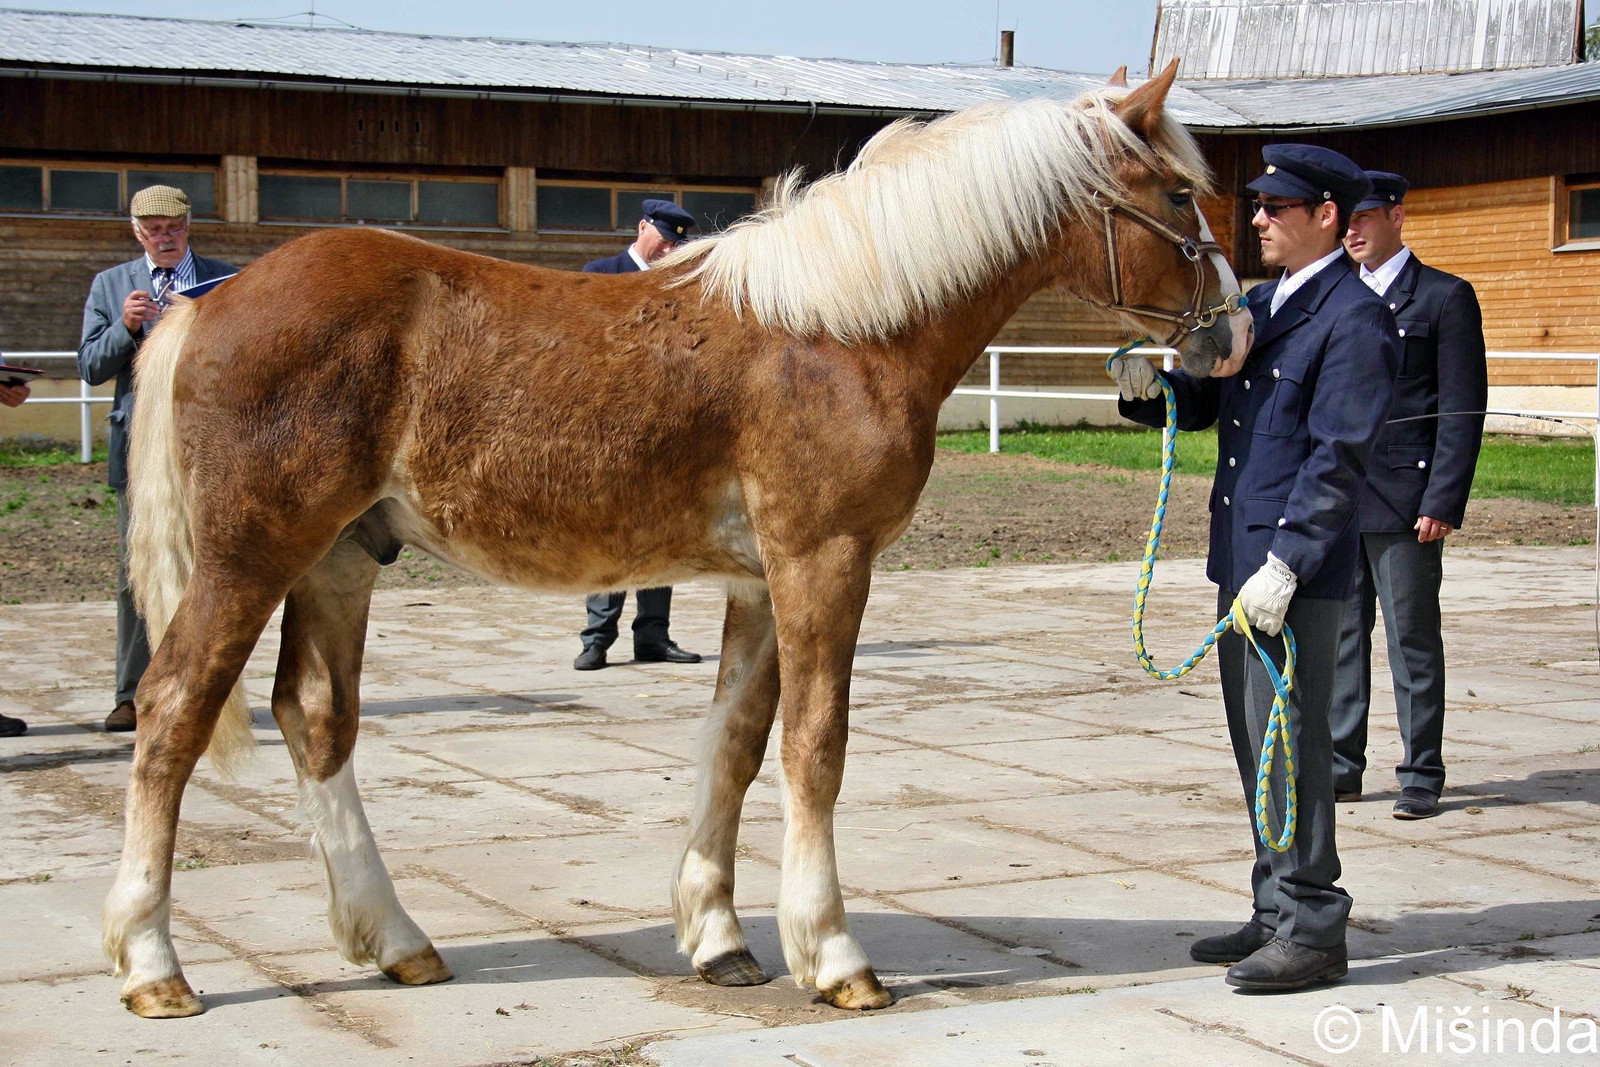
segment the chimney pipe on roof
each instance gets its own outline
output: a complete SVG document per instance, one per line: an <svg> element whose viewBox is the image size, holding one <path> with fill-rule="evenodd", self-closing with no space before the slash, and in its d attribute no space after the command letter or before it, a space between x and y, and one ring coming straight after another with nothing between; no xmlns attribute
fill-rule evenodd
<svg viewBox="0 0 1600 1067"><path fill-rule="evenodd" d="M1015 30L1002 30L1000 34L1000 41L998 67L1007 68L1013 67Z"/></svg>

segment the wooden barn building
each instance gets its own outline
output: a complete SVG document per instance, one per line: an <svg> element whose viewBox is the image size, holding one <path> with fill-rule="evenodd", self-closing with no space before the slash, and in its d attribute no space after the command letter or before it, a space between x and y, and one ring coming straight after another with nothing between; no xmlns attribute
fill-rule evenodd
<svg viewBox="0 0 1600 1067"><path fill-rule="evenodd" d="M570 268L626 245L645 196L672 197L713 229L756 207L777 176L798 165L814 176L846 162L867 137L897 116L927 116L987 100L1074 96L1105 77L1022 67L923 66L701 53L643 47L428 37L344 29L0 10L0 351L75 349L84 297L92 274L137 253L126 223L128 197L147 183L182 185L195 203L192 240L198 252L242 265L309 228L346 225L394 226L455 247L549 267ZM1288 73L1246 69L1261 56L1236 44L1251 33L1202 9L1251 7L1254 0L1167 0L1157 25L1153 60L1181 51L1198 75L1175 88L1169 105L1202 140L1224 191L1207 213L1244 276L1261 276L1242 187L1259 169L1259 145L1274 140L1316 141L1413 179L1407 238L1424 260L1473 280L1481 296L1491 349L1600 350L1600 65L1576 62L1577 20L1486 47L1481 25L1452 69L1343 74L1303 63ZM998 339L1013 345L1102 344L1124 330L1082 302L1048 293L1027 304ZM1103 384L1096 358L1032 357L1009 362L1008 383ZM1593 369L1552 363L1495 370L1497 386L1593 386ZM1394 7L1571 11L1580 0L1395 0ZM1287 39L1329 31L1318 10L1359 6L1351 0L1293 0L1312 20ZM0 437L15 431L17 415L0 416Z"/></svg>

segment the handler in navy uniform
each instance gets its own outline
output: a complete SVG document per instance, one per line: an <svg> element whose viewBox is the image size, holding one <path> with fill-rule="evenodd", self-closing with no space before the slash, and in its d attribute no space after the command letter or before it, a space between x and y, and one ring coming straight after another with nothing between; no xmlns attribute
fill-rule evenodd
<svg viewBox="0 0 1600 1067"><path fill-rule="evenodd" d="M1473 287L1465 280L1421 264L1402 241L1407 180L1398 174L1368 170L1375 192L1356 206L1345 242L1364 282L1382 297L1397 319L1404 347L1389 424L1379 438L1359 510L1361 545L1358 582L1347 606L1331 713L1337 798L1342 801L1360 800L1371 692L1371 636L1381 603L1404 758L1396 772L1402 793L1392 809L1395 819L1422 819L1436 814L1446 776L1442 752L1445 707L1445 661L1439 601L1444 538L1461 525L1481 445L1487 394L1487 371L1481 312Z"/></svg>
<svg viewBox="0 0 1600 1067"><path fill-rule="evenodd" d="M115 707L104 723L108 731L133 731L136 726L135 691L150 658L144 623L137 612L128 584L126 553L128 511L126 498L128 433L134 405L133 371L138 349L169 300L169 294L206 281L236 273L236 268L222 261L201 258L189 249L190 202L186 193L174 187L157 185L144 188L133 196L130 206L133 234L145 251L143 256L104 271L94 278L85 307L78 362L81 377L92 386L116 378L111 415L108 482L117 493L119 540L117 592L118 598Z"/></svg>
<svg viewBox="0 0 1600 1067"><path fill-rule="evenodd" d="M619 274L645 270L684 240L697 220L671 200L645 199L635 241L619 255L592 261L583 266L585 272ZM669 637L669 620L672 591L671 586L635 591L636 613L633 625L634 659L648 662L698 663L703 657L680 647ZM617 591L590 595L586 600L588 626L581 632L583 650L573 663L576 670L596 670L607 666L606 652L618 637L618 624L627 594Z"/></svg>
<svg viewBox="0 0 1600 1067"><path fill-rule="evenodd" d="M1299 646L1291 706L1299 809L1296 837L1286 852L1269 851L1254 835L1253 803L1261 745L1274 695L1270 678L1243 636L1226 632L1217 644L1226 713L1255 845L1253 918L1236 932L1200 939L1190 949L1196 960L1230 964L1227 983L1252 991L1284 991L1343 977L1347 970L1345 931L1351 900L1336 884L1341 872L1335 843L1333 761L1328 712L1342 618L1358 566L1357 509L1369 457L1387 416L1399 354L1396 326L1387 306L1360 280L1340 244L1350 212L1371 190L1364 172L1340 154L1314 146L1286 144L1265 146L1266 173L1247 186L1258 195L1254 217L1265 263L1285 269L1280 280L1255 287L1248 295L1257 339L1236 376L1196 379L1179 370L1165 375L1175 389L1179 428L1194 431L1217 424L1219 460L1212 495L1208 575L1219 587L1219 618L1238 600L1257 635L1278 635L1287 621ZM1153 427L1164 424L1164 407L1150 362L1133 356L1114 363L1124 416ZM1274 811L1283 811L1281 755L1274 778ZM1261 643L1282 669L1283 643L1261 637Z"/></svg>

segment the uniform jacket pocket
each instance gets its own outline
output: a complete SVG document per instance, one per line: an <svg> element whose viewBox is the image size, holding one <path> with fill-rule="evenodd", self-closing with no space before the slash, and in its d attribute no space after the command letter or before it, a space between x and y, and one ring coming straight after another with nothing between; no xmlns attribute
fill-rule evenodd
<svg viewBox="0 0 1600 1067"><path fill-rule="evenodd" d="M1432 363L1431 323L1425 321L1414 321L1398 324L1401 335L1401 362L1397 377L1411 377L1429 373Z"/></svg>
<svg viewBox="0 0 1600 1067"><path fill-rule="evenodd" d="M1398 445L1388 448L1388 463L1392 470L1411 470L1424 473L1431 469L1433 459L1431 446L1402 446Z"/></svg>
<svg viewBox="0 0 1600 1067"><path fill-rule="evenodd" d="M1242 500L1240 513L1247 530L1264 527L1275 528L1281 525L1287 506L1287 500L1267 497L1249 497Z"/></svg>
<svg viewBox="0 0 1600 1067"><path fill-rule="evenodd" d="M1301 424L1301 410L1304 394L1304 385L1308 364L1303 361L1290 361L1271 368L1270 377L1262 379L1263 384L1271 382L1272 394L1266 403L1267 407L1265 418L1260 421L1257 432L1272 437L1289 437Z"/></svg>

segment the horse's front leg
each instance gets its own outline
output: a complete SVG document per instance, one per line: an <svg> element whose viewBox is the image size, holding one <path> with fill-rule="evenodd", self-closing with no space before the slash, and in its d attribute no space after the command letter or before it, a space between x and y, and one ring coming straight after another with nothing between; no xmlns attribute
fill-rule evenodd
<svg viewBox="0 0 1600 1067"><path fill-rule="evenodd" d="M725 619L716 692L702 740L696 803L685 850L673 882L673 902L681 952L689 955L697 973L711 984L739 986L764 983L768 978L750 952L734 908L734 860L743 800L762 763L779 696L778 659L771 599L766 589L752 584L730 587Z"/></svg>
<svg viewBox="0 0 1600 1067"><path fill-rule="evenodd" d="M870 582L870 550L864 542L841 537L825 543L798 560L770 561L768 569L775 609L783 708L782 759L786 785L786 819L779 922L786 962L798 982L813 985L836 1007L858 1009L886 1007L893 999L877 978L862 948L849 931L838 879L833 830L834 809L842 780L847 741L850 670Z"/></svg>

